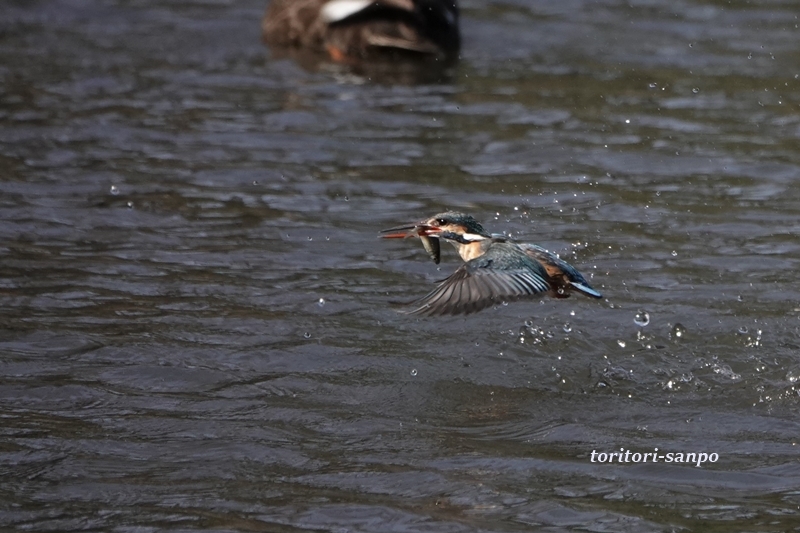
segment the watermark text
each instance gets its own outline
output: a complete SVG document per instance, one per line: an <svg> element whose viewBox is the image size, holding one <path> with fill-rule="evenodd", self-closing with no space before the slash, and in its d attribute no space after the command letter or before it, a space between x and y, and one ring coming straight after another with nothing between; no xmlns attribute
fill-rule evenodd
<svg viewBox="0 0 800 533"><path fill-rule="evenodd" d="M655 447L653 452L633 452L621 447L619 452L599 452L592 450L590 460L593 463L655 463L692 464L696 467L700 467L705 463L716 463L719 459L719 453L693 452L663 452L659 453L659 449Z"/></svg>

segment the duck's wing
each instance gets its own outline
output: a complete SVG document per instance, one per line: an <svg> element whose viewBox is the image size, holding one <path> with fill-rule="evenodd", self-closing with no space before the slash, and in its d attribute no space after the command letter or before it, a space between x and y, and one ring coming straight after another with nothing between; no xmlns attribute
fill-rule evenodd
<svg viewBox="0 0 800 533"><path fill-rule="evenodd" d="M541 264L547 273L552 287L557 297L567 297L570 290L575 290L587 296L595 298L602 298L602 294L595 290L586 280L580 272L567 262L561 259L555 254L539 246L531 244L522 244L521 247L528 256Z"/></svg>
<svg viewBox="0 0 800 533"><path fill-rule="evenodd" d="M439 39L448 35L458 41L458 12L455 2L427 2L424 6L413 0L328 0L321 10L322 18L332 28L337 27L344 32L344 27L351 26L351 33L356 32L359 37L349 37L350 41L361 41L364 46L387 49L394 49L428 55L440 55L442 48L447 49Z"/></svg>
<svg viewBox="0 0 800 533"><path fill-rule="evenodd" d="M548 292L550 288L546 272L538 262L532 260L513 243L496 243L485 254L467 262L424 297L410 304L411 309L405 313L424 316L470 314L504 301L511 301Z"/></svg>
<svg viewBox="0 0 800 533"><path fill-rule="evenodd" d="M322 47L329 25L347 22L361 16L388 11L413 13L415 8L413 0L272 0L268 6L262 21L262 32L265 41L272 45L285 46L310 46L316 48Z"/></svg>
<svg viewBox="0 0 800 533"><path fill-rule="evenodd" d="M459 47L458 10L455 0L428 0L423 4L416 0L271 0L262 22L263 40L269 44L282 47L293 46L328 52L335 61L363 56L369 49L380 53L394 49L419 54L454 58Z"/></svg>

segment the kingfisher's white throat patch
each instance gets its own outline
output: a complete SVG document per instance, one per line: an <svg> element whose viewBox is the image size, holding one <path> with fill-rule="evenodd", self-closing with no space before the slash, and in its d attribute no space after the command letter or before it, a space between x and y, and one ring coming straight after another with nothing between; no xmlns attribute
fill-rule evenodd
<svg viewBox="0 0 800 533"><path fill-rule="evenodd" d="M471 242L475 242L485 240L488 238L482 235L469 233L463 233L461 236L463 239Z"/></svg>

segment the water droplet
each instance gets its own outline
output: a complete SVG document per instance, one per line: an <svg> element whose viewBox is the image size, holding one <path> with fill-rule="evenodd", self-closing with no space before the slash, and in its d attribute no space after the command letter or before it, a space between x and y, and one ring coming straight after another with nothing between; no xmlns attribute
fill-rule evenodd
<svg viewBox="0 0 800 533"><path fill-rule="evenodd" d="M574 310L571 310L570 312L570 316L575 316L576 314Z"/></svg>
<svg viewBox="0 0 800 533"><path fill-rule="evenodd" d="M410 373L411 373L412 376L417 376L418 372L416 368L413 368Z"/></svg>
<svg viewBox="0 0 800 533"><path fill-rule="evenodd" d="M126 204L126 206L130 209L132 209L134 207L134 203L132 201L128 201Z"/></svg>
<svg viewBox="0 0 800 533"><path fill-rule="evenodd" d="M697 94L701 91L700 90L699 88L693 88L692 91L692 93Z"/></svg>
<svg viewBox="0 0 800 533"><path fill-rule="evenodd" d="M324 298L319 298L318 302L318 306L321 307L323 307L325 305L326 301Z"/></svg>
<svg viewBox="0 0 800 533"><path fill-rule="evenodd" d="M311 333L309 332L305 332L303 335L305 339L310 339L311 337Z"/></svg>
<svg viewBox="0 0 800 533"><path fill-rule="evenodd" d="M747 334L749 330L748 329L746 326L742 326L738 329L738 333L743 334Z"/></svg>
<svg viewBox="0 0 800 533"><path fill-rule="evenodd" d="M572 331L572 327L570 323L568 322L564 324L562 328L565 333L569 333Z"/></svg>
<svg viewBox="0 0 800 533"><path fill-rule="evenodd" d="M639 309L633 319L635 324L640 327L646 327L650 322L650 316L648 312Z"/></svg>
<svg viewBox="0 0 800 533"><path fill-rule="evenodd" d="M344 201L348 202L349 201L349 197L348 196L344 196Z"/></svg>
<svg viewBox="0 0 800 533"><path fill-rule="evenodd" d="M617 341L618 345L622 348L625 348L626 346L626 342L623 340L619 340Z"/></svg>
<svg viewBox="0 0 800 533"><path fill-rule="evenodd" d="M671 254L673 257L677 257L678 254L677 251L673 250L671 253Z"/></svg>
<svg viewBox="0 0 800 533"><path fill-rule="evenodd" d="M715 363L712 368L712 371L716 374L729 379L733 381L738 381L742 376L736 373L735 373L729 365L725 364L720 365Z"/></svg>
<svg viewBox="0 0 800 533"><path fill-rule="evenodd" d="M742 296L743 295L738 295L737 297L737 301L742 302L744 300Z"/></svg>
<svg viewBox="0 0 800 533"><path fill-rule="evenodd" d="M678 323L676 323L672 328L671 333L674 338L682 338L685 334L687 330L686 329L682 324Z"/></svg>
<svg viewBox="0 0 800 533"><path fill-rule="evenodd" d="M653 82L649 83L649 89L653 89L657 88L657 83Z"/></svg>
<svg viewBox="0 0 800 533"><path fill-rule="evenodd" d="M119 195L120 191L118 187L115 185L111 185L110 190L109 189L110 194L115 196Z"/></svg>
<svg viewBox="0 0 800 533"><path fill-rule="evenodd" d="M307 238L308 241L313 241L313 237L309 236Z"/></svg>

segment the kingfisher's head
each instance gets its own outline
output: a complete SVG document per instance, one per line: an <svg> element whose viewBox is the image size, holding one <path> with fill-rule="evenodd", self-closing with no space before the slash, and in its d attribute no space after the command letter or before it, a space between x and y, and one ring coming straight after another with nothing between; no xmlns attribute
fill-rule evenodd
<svg viewBox="0 0 800 533"><path fill-rule="evenodd" d="M458 212L449 211L437 214L421 223L421 225L427 228L427 234L436 237L440 237L455 243L467 244L473 242L485 240L491 238L490 236L478 221L470 215Z"/></svg>
<svg viewBox="0 0 800 533"><path fill-rule="evenodd" d="M491 243L492 238L477 220L471 216L460 212L447 211L436 215L420 222L383 230L382 238L398 238L421 237L426 249L438 264L439 250L439 240L450 242L458 251L460 256L467 261L484 253L485 247Z"/></svg>

